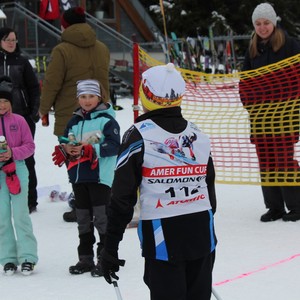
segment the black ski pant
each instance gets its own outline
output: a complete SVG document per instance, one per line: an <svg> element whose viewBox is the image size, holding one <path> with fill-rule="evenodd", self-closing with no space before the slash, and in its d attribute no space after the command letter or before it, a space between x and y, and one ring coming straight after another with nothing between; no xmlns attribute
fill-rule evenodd
<svg viewBox="0 0 300 300"><path fill-rule="evenodd" d="M37 202L38 197L37 192L37 178L35 168L35 162L34 155L33 155L24 160L27 167L29 174L29 181L28 188L29 186L28 193L28 206L31 207L36 207L38 204L38 200Z"/></svg>
<svg viewBox="0 0 300 300"><path fill-rule="evenodd" d="M280 210L284 210L286 205L288 210L300 212L300 185L288 186L284 185L285 181L299 182L300 178L300 170L298 162L294 157L295 140L291 137L282 137L274 136L276 137L254 138L251 141L255 144L258 157L262 184L262 191L266 208ZM277 182L276 186L272 186L264 185L269 182Z"/></svg>
<svg viewBox="0 0 300 300"><path fill-rule="evenodd" d="M150 290L151 300L164 300L168 299L177 300L207 300L211 299L212 285L212 273L214 256L214 252L205 257L194 260L184 261L174 263L158 260L145 258L144 281Z"/></svg>
<svg viewBox="0 0 300 300"><path fill-rule="evenodd" d="M35 168L35 161L34 154L26 159L25 158L25 163L27 167L29 174L28 195L28 207L35 207L38 205L37 184L37 178ZM32 119L28 116L24 116L24 117L26 121L29 126L33 139L34 139L36 129L36 125Z"/></svg>
<svg viewBox="0 0 300 300"><path fill-rule="evenodd" d="M79 183L77 184L72 184L75 197L75 206L77 219L79 238L78 255L80 259L90 257L90 258L94 257L94 252L93 247L96 241L94 233L94 227L98 232L100 238L97 249L97 257L98 257L103 247L105 233L107 224L106 207L110 198L111 193L111 189L106 185L95 183Z"/></svg>
<svg viewBox="0 0 300 300"><path fill-rule="evenodd" d="M265 204L266 208L270 209L283 210L284 210L286 205L288 210L292 210L300 213L300 186L262 186L262 190Z"/></svg>

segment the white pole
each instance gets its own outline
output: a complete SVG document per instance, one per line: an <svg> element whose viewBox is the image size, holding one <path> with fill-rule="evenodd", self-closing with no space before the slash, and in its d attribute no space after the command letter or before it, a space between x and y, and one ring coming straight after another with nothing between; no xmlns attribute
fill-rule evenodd
<svg viewBox="0 0 300 300"><path fill-rule="evenodd" d="M118 281L112 281L112 283L115 289L117 297L118 300L123 300L123 299L120 292L117 282Z"/></svg>
<svg viewBox="0 0 300 300"><path fill-rule="evenodd" d="M217 300L222 300L222 299L218 294L214 288L213 286L212 288L212 293Z"/></svg>

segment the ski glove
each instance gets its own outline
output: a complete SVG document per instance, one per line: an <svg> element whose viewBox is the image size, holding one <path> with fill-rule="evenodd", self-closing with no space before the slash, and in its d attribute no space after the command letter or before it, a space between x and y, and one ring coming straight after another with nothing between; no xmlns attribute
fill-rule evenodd
<svg viewBox="0 0 300 300"><path fill-rule="evenodd" d="M87 144L82 147L82 157L84 157L88 158L91 164L91 169L93 170L97 167L98 163L98 159L95 150L91 144Z"/></svg>
<svg viewBox="0 0 300 300"><path fill-rule="evenodd" d="M115 273L119 271L119 266L124 266L125 264L125 260L119 259L118 259L117 255L115 256L110 254L104 250L102 250L100 256L100 261L101 267L103 271L103 275L106 281L110 284L112 283L112 278L118 280L119 278Z"/></svg>
<svg viewBox="0 0 300 300"><path fill-rule="evenodd" d="M64 149L62 145L56 145L54 151L52 154L52 159L55 165L58 165L60 167L64 164L67 159L67 154Z"/></svg>
<svg viewBox="0 0 300 300"><path fill-rule="evenodd" d="M14 195L16 195L20 193L21 192L21 188L20 181L16 173L16 165L14 161L10 160L7 163L1 167L2 171L6 174L6 184L10 193Z"/></svg>

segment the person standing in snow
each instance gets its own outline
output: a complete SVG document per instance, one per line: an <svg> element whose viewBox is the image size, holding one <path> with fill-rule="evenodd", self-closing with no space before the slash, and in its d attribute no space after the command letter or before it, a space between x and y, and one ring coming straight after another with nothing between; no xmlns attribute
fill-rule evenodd
<svg viewBox="0 0 300 300"><path fill-rule="evenodd" d="M152 67L143 73L139 93L145 113L137 118L136 122L124 135L118 157L112 189L112 196L107 210L108 220L104 249L100 256L101 267L107 282L112 284L112 279L118 279L119 266L123 266L125 261L118 258L119 243L122 239L127 224L131 221L139 189L140 211L140 220L138 226L138 230L143 256L145 260L144 281L150 290L151 300L171 299L175 300L210 299L212 288L212 273L215 249L217 243L214 231L214 213L216 209L215 176L213 161L210 152L210 142L208 137L200 131L196 125L183 118L180 105L185 91L185 83L182 77L173 64ZM190 154L186 147L181 148L184 154L176 155L173 146L168 148L169 141L174 138L177 142L182 135L193 136L193 148L194 160L188 158Z"/></svg>
<svg viewBox="0 0 300 300"><path fill-rule="evenodd" d="M264 174L270 172L275 172L275 175L278 179L280 170L291 171L295 174L299 174L299 166L298 162L294 157L294 147L299 139L299 124L300 120L299 109L299 105L294 101L300 96L290 96L277 100L276 95L269 95L270 100L262 98L259 88L258 93L251 99L247 98L243 95L244 83L248 80L240 81L240 90L241 100L249 112L251 125L251 142L255 145L258 158L262 182L264 184ZM250 41L249 47L245 55L243 67L243 71L251 70L275 63L300 53L300 44L277 26L277 16L273 7L268 3L260 3L254 10L252 16L252 21L255 31ZM280 219L287 221L295 221L300 220L300 186L284 186L279 184L274 186L262 185L262 191L265 205L268 210L260 219L263 223ZM276 113L271 105L275 103L284 102L279 111L278 107ZM297 88L295 85L295 91L289 90L289 96L295 92ZM262 103L261 109L257 109L257 103ZM255 132L267 132L268 134L260 134ZM286 214L285 205L289 211ZM269 105L269 110L265 107ZM274 133L270 133L271 128Z"/></svg>
<svg viewBox="0 0 300 300"><path fill-rule="evenodd" d="M34 138L36 130L36 124L39 120L38 112L40 100L40 86L36 75L29 61L21 53L17 38L16 32L10 28L4 27L0 29L1 50L0 51L0 74L5 75L10 77L13 83L13 99L14 99L12 108L13 112L23 116L30 128L33 138ZM36 174L34 154L24 160L29 172L28 204L28 206L30 213L36 211L38 203L37 186L37 178Z"/></svg>
<svg viewBox="0 0 300 300"><path fill-rule="evenodd" d="M67 125L64 133L63 144L56 146L53 156L54 163L60 166L66 161L70 181L75 195L75 204L79 236L79 243L78 250L79 262L68 269L71 274L81 274L91 271L92 276L97 277L103 275L99 263L95 267L94 260L94 252L93 247L96 240L94 234L94 227L98 232L100 240L97 247L97 258L103 248L107 220L106 213L106 206L109 201L116 159L120 144L120 129L115 117L115 113L111 104L103 102L101 90L99 82L95 80L90 79L77 82L77 97L80 107L75 111L73 116Z"/></svg>
<svg viewBox="0 0 300 300"><path fill-rule="evenodd" d="M0 78L0 134L5 140L5 147L1 149L0 154L0 253L0 264L3 265L4 274L9 275L13 274L17 269L20 264L22 274L27 275L31 274L38 260L37 249L37 242L34 235L27 202L28 190L28 170L24 160L34 154L35 146L30 129L25 119L21 116L12 112L13 96L13 85L11 79L5 75Z"/></svg>
<svg viewBox="0 0 300 300"><path fill-rule="evenodd" d="M48 114L53 107L54 111L55 122L54 127L54 134L58 137L63 135L67 123L70 119L75 109L79 107L78 101L76 99L76 82L80 80L90 79L91 78L100 81L102 88L102 100L105 104L109 99L109 70L110 54L109 50L105 44L96 39L96 32L86 22L85 13L82 7L72 7L64 12L61 19L61 27L62 31L61 38L61 43L54 47L51 53L50 60L43 83L39 110L41 118ZM70 212L63 213L65 221L76 221L75 209Z"/></svg>

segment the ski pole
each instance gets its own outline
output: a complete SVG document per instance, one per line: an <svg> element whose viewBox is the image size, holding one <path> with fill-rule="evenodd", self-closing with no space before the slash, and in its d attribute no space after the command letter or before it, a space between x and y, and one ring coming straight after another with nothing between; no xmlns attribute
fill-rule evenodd
<svg viewBox="0 0 300 300"><path fill-rule="evenodd" d="M212 294L214 295L215 299L219 300L223 300L222 299L218 294L214 288L213 286L212 288Z"/></svg>
<svg viewBox="0 0 300 300"><path fill-rule="evenodd" d="M114 286L117 297L118 300L123 300L123 299L120 292L117 281L112 281L113 286Z"/></svg>
<svg viewBox="0 0 300 300"><path fill-rule="evenodd" d="M47 66L46 64L46 61L47 57L45 56L43 56L43 70L45 74Z"/></svg>

